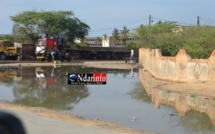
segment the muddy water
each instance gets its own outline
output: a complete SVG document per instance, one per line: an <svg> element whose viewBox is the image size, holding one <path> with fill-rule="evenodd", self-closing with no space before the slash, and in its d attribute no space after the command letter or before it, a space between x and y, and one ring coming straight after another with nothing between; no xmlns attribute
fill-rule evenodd
<svg viewBox="0 0 215 134"><path fill-rule="evenodd" d="M214 98L198 95L191 95L167 91L152 87L156 81L150 76L144 74L138 70L109 70L88 68L76 66L71 67L44 67L40 68L36 67L29 67L9 69L0 69L0 99L9 101L16 104L20 104L28 106L39 106L48 108L67 113L70 113L90 119L95 119L108 121L120 124L134 129L160 133L173 134L185 134L189 133L198 134L207 134L215 132L215 117L214 119L215 105ZM97 72L107 73L107 85L68 85L67 74L70 73L94 73Z"/></svg>

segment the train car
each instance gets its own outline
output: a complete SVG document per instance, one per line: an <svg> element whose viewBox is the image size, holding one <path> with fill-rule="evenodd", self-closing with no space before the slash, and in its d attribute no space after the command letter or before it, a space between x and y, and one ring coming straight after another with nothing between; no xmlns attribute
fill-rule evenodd
<svg viewBox="0 0 215 134"><path fill-rule="evenodd" d="M92 59L109 60L120 60L129 59L131 54L131 48L123 47L78 47L74 48L68 48L67 50L71 55L73 59ZM137 58L138 56L138 49L134 49L134 57Z"/></svg>

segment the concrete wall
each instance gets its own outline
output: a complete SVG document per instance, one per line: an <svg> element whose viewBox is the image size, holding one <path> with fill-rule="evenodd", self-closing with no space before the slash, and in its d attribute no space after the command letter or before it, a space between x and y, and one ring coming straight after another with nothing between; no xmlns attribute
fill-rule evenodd
<svg viewBox="0 0 215 134"><path fill-rule="evenodd" d="M161 51L158 49L148 49L140 48L139 51L139 64L141 65L154 76L159 79L174 81L182 82L199 81L215 81L215 49L211 54L210 58L206 59L192 59L189 55L185 50L181 49L175 57L170 57L162 56Z"/></svg>

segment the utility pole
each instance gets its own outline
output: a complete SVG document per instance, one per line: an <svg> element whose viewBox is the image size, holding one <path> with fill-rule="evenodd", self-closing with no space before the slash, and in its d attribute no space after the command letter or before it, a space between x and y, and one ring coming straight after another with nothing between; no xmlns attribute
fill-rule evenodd
<svg viewBox="0 0 215 134"><path fill-rule="evenodd" d="M201 17L197 16L197 26L200 26L200 18Z"/></svg>
<svg viewBox="0 0 215 134"><path fill-rule="evenodd" d="M150 13L149 17L149 21L148 32L149 36L151 33L150 31L152 30L150 28L152 20L151 15Z"/></svg>
<svg viewBox="0 0 215 134"><path fill-rule="evenodd" d="M152 23L151 16L151 15L149 15L149 26L151 26L151 21Z"/></svg>

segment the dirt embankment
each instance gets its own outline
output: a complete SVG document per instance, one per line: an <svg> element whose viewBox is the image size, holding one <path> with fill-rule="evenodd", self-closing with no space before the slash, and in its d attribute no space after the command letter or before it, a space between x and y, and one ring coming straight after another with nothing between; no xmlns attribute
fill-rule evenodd
<svg viewBox="0 0 215 134"><path fill-rule="evenodd" d="M0 67L7 67L12 66L10 67L27 66L73 66L75 65L80 66L93 67L97 68L114 69L132 69L140 67L138 63L125 63L125 61L90 61L76 60L78 61L67 62L63 62L55 64L54 63L54 62L22 62L23 61L18 62L0 63Z"/></svg>

